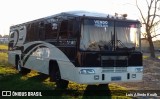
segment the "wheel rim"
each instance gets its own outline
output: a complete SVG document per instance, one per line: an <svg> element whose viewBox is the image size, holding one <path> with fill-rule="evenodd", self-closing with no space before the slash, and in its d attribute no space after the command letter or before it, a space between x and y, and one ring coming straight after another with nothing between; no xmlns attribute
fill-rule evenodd
<svg viewBox="0 0 160 99"><path fill-rule="evenodd" d="M18 61L18 71L21 71L21 61Z"/></svg>

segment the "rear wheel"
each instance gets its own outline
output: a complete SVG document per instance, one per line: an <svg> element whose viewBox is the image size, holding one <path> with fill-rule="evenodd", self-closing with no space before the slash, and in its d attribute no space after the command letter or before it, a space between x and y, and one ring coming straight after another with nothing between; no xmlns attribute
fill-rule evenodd
<svg viewBox="0 0 160 99"><path fill-rule="evenodd" d="M22 67L21 62L21 60L17 60L16 65L17 69L20 74L25 75L29 73L30 73L31 70L26 68Z"/></svg>

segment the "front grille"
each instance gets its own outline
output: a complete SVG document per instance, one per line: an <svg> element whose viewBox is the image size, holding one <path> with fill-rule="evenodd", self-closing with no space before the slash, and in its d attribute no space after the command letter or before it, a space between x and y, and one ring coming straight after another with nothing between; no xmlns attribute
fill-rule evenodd
<svg viewBox="0 0 160 99"><path fill-rule="evenodd" d="M101 66L104 67L113 67L111 66L117 67L128 66L128 60L127 56L102 56L101 59L102 59L101 62Z"/></svg>
<svg viewBox="0 0 160 99"><path fill-rule="evenodd" d="M102 73L110 73L115 72L113 73L117 72L115 73L127 72L127 67L104 67L102 71Z"/></svg>
<svg viewBox="0 0 160 99"><path fill-rule="evenodd" d="M106 67L107 66L117 66L115 67L119 66L117 67L122 66L128 66L128 61L126 60L102 60L102 66Z"/></svg>

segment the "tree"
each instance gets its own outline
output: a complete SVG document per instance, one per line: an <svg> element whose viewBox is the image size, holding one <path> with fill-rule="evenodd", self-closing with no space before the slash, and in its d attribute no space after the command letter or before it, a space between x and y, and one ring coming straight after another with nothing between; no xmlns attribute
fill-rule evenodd
<svg viewBox="0 0 160 99"><path fill-rule="evenodd" d="M147 32L143 34L144 36L147 40L149 44L151 56L153 58L155 58L155 51L153 42L152 38L156 37L156 36L160 35L160 34L156 34L156 30L155 26L156 27L159 25L160 21L160 13L157 12L160 11L160 0L146 0L147 8L147 14L145 15L141 8L139 6L137 0L136 1L136 5L140 13L141 17L141 22L144 27L145 27L145 32ZM143 6L142 3L141 5Z"/></svg>
<svg viewBox="0 0 160 99"><path fill-rule="evenodd" d="M5 35L2 37L7 38L9 37L9 35Z"/></svg>
<svg viewBox="0 0 160 99"><path fill-rule="evenodd" d="M0 35L0 39L2 37L1 33Z"/></svg>

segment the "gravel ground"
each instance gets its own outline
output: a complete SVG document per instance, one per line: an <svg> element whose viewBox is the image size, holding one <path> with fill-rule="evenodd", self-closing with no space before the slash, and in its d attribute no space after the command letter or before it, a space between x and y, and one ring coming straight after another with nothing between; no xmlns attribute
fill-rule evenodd
<svg viewBox="0 0 160 99"><path fill-rule="evenodd" d="M160 95L160 59L144 59L143 62L144 70L143 81L141 82L135 82L123 83L119 83L119 85L125 87L130 90L138 90L138 92L142 92L140 91L145 92L147 89L147 93L149 91L151 93L155 93ZM160 96L156 97L153 97L148 99L160 99ZM143 98L141 97L139 98L137 99L139 99Z"/></svg>
<svg viewBox="0 0 160 99"><path fill-rule="evenodd" d="M143 81L141 82L133 82L125 83L121 83L119 84L130 89L145 90L160 90L160 60L156 59L146 59L144 60L143 61L144 70Z"/></svg>

